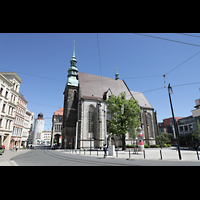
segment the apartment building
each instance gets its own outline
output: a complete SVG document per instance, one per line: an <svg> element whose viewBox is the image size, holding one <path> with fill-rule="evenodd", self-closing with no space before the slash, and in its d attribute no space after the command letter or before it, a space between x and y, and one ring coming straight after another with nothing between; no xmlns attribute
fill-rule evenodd
<svg viewBox="0 0 200 200"><path fill-rule="evenodd" d="M0 145L4 145L6 150L10 149L9 148L12 133L13 127L13 122L15 118L15 112L16 110L19 93L20 84L23 83L21 79L16 73L12 72L0 72Z"/></svg>
<svg viewBox="0 0 200 200"><path fill-rule="evenodd" d="M30 137L29 137L31 134L33 130L34 115L35 114L26 108L26 112L24 120L24 125L22 135L22 142L21 146L26 147L27 147L28 142L30 142Z"/></svg>
<svg viewBox="0 0 200 200"><path fill-rule="evenodd" d="M26 110L26 106L28 102L24 97L23 95L19 93L18 98L16 110L15 114L15 118L13 126L12 137L11 135L10 149L13 149L15 145L15 147L21 148L23 144L22 143L22 137L24 125ZM26 140L25 138L24 141Z"/></svg>

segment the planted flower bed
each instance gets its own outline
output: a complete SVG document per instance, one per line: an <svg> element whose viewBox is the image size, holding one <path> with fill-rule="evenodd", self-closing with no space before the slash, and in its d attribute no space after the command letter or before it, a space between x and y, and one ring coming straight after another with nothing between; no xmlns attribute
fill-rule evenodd
<svg viewBox="0 0 200 200"><path fill-rule="evenodd" d="M160 145L150 145L146 144L145 143L144 148L160 148ZM135 148L139 147L136 145L136 146L132 144L133 145L128 145L127 143L126 147L129 148L134 148L137 147ZM163 144L162 147L171 147L171 145L169 144Z"/></svg>

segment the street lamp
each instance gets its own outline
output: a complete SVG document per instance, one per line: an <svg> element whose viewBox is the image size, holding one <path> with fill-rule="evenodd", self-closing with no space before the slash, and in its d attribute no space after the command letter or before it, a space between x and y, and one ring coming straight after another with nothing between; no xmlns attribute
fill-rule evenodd
<svg viewBox="0 0 200 200"><path fill-rule="evenodd" d="M177 139L177 145L178 149L179 159L181 160L180 146L179 141L179 132L178 131L176 122L174 116L173 108L171 98L171 94L173 94L173 91L171 86L170 85L169 83L168 88L169 98L171 107L172 115L173 118L175 131Z"/></svg>

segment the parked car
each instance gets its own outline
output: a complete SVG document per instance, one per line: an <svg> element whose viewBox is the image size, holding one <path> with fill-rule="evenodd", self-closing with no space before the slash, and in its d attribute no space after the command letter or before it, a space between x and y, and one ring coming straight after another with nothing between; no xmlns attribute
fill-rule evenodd
<svg viewBox="0 0 200 200"><path fill-rule="evenodd" d="M0 155L3 155L4 151L3 147L0 147Z"/></svg>

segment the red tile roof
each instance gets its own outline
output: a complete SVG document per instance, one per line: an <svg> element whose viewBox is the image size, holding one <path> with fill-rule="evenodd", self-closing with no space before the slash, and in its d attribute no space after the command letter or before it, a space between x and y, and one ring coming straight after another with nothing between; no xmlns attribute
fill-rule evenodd
<svg viewBox="0 0 200 200"><path fill-rule="evenodd" d="M63 107L61 108L54 113L54 115L63 115Z"/></svg>

